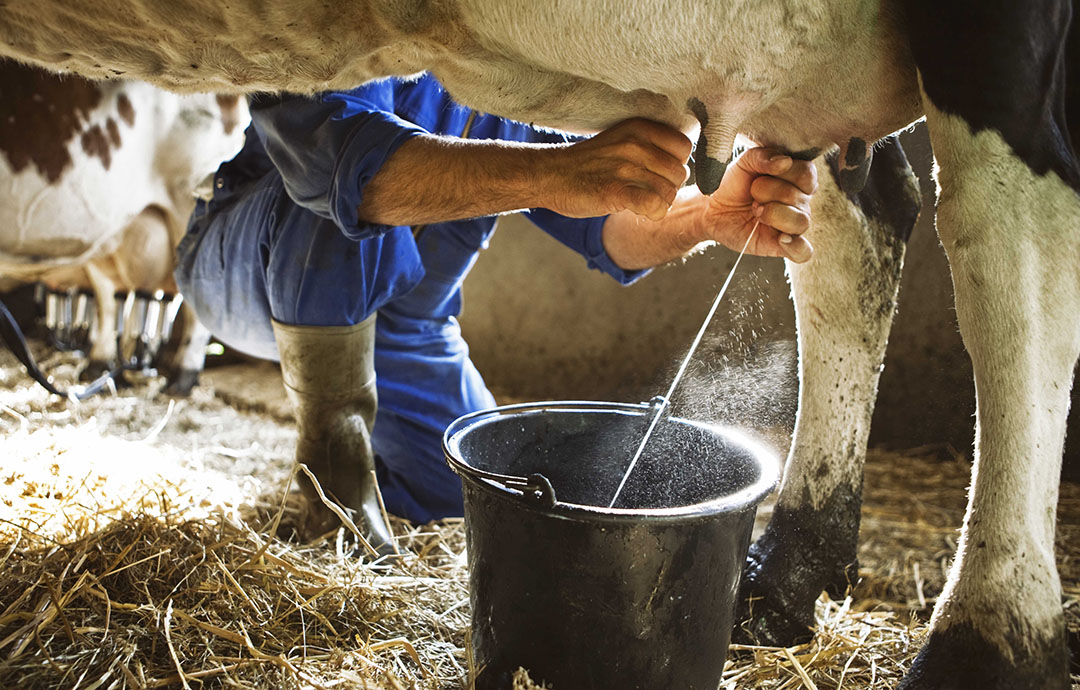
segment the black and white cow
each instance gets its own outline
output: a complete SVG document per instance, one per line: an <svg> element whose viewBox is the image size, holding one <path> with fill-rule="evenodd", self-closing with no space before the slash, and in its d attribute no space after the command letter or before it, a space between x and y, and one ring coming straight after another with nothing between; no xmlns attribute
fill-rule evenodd
<svg viewBox="0 0 1080 690"><path fill-rule="evenodd" d="M464 103L480 110L574 131L595 131L632 115L659 119L700 136L696 161L699 184L707 191L716 184L737 133L825 164L824 156L840 147L836 178L824 172L813 204L815 260L789 268L799 330L801 390L798 421L775 516L763 538L753 547L744 582L749 630L763 640L786 643L806 632L819 591L845 585L856 547L865 446L906 244L919 204L909 167L895 142L878 149L876 165L868 167L873 143L925 116L937 161L938 230L951 264L961 331L974 365L977 394L976 464L960 546L927 643L900 687L906 690L1065 690L1069 685L1060 584L1054 560L1055 507L1069 391L1080 347L1080 168L1072 142L1080 133L1080 97L1068 78L1080 72L1071 0L713 0L555 0L353 0L334 4L307 0L5 0L0 6L0 53L98 77L137 77L179 90L314 90L352 86L373 77L430 70Z"/></svg>

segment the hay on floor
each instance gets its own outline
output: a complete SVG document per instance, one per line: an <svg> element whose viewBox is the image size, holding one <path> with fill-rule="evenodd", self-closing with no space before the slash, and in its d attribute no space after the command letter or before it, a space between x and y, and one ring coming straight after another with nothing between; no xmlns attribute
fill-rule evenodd
<svg viewBox="0 0 1080 690"><path fill-rule="evenodd" d="M71 407L29 387L0 358L0 421L4 458L0 471L0 687L103 689L152 688L350 688L442 690L468 689L473 668L466 646L469 611L464 535L461 520L425 526L394 522L403 557L372 562L344 528L309 546L290 539L296 508L286 491L288 458L296 435L289 424L257 413L236 413L206 390L170 404L149 385ZM873 452L868 466L860 552L860 581L845 601L818 600L818 633L810 643L790 648L733 646L724 675L723 689L881 689L894 687L916 653L951 559L964 507L968 465L936 458L942 448L910 453ZM1080 630L1080 489L1066 483L1059 506L1058 557L1070 630ZM515 689L536 690L525 669L515 679Z"/></svg>
<svg viewBox="0 0 1080 690"><path fill-rule="evenodd" d="M468 675L463 639L468 615L463 536L460 520L426 528L399 526L403 556L393 562L363 560L344 529L313 545L291 543L271 536L275 520L267 515L252 522L217 514L188 520L181 512L125 517L94 533L61 542L24 528L22 538L11 541L0 558L0 603L0 686L27 688L134 688L223 686L266 688L428 688L463 687Z"/></svg>
<svg viewBox="0 0 1080 690"><path fill-rule="evenodd" d="M53 398L20 377L17 366L0 356L0 435L3 439L3 461L0 465L0 688L151 688L155 687L330 688L459 688L470 681L464 639L469 620L462 521L419 527L395 521L402 558L372 562L344 528L312 544L297 544L290 526L297 521L296 493L287 490L295 429L265 415L236 413L204 388L188 399L171 401L157 394L158 381L136 381L136 388L74 404ZM61 356L52 368L64 384L74 381L75 369Z"/></svg>
<svg viewBox="0 0 1080 690"><path fill-rule="evenodd" d="M925 633L918 625L903 624L895 613L887 610L863 612L854 611L850 597L841 602L834 602L823 594L816 605L817 632L810 643L787 648L743 645L732 645L722 687L726 690L758 688L782 689L797 688L820 689L831 688L891 688L904 674L916 654Z"/></svg>

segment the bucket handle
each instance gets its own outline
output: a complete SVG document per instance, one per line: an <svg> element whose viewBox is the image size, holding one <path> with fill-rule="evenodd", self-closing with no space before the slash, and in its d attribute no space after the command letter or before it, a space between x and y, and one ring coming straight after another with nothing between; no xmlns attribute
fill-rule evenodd
<svg viewBox="0 0 1080 690"><path fill-rule="evenodd" d="M505 488L519 491L523 497L547 508L553 508L557 502L555 491L550 481L541 473L533 473L526 477L514 475L508 475L482 470L473 466L467 466L467 473L474 476L488 480ZM662 411L668 399L661 395L657 395L647 402L641 403L644 408ZM533 407L532 403L503 407L504 411L519 408ZM489 411L481 411L457 420L458 422L478 414L485 414ZM448 460L452 458L444 440L444 447ZM451 461L452 465L459 464Z"/></svg>
<svg viewBox="0 0 1080 690"><path fill-rule="evenodd" d="M554 489L549 480L542 473L534 473L526 477L499 474L478 469L470 466L469 473L502 485L503 487L520 491L524 497L533 501L544 507L552 508L556 505L557 501Z"/></svg>

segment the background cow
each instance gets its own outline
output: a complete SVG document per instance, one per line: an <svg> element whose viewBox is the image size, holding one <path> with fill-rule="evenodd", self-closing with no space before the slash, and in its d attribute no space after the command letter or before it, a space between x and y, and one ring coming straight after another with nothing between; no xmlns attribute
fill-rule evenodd
<svg viewBox="0 0 1080 690"><path fill-rule="evenodd" d="M869 169L870 144L925 115L938 164L938 230L952 265L958 320L974 366L977 394L976 462L964 529L948 586L936 607L931 634L902 688L1066 689L1069 685L1060 586L1053 558L1054 514L1069 390L1080 346L1080 166L1071 140L1080 133L1080 102L1066 75L1080 66L1072 39L1072 0L934 0L768 0L758 3L637 0L631 3L514 0L286 2L8 0L0 8L0 49L8 55L98 76L138 76L175 89L284 89L309 91L354 85L372 77L431 69L459 101L477 109L564 129L594 131L632 115L655 118L700 134L696 162L699 184L708 191L718 179L737 133L817 161L840 145L836 181L825 183L814 201L816 258L790 270L801 348L799 416L775 518L753 550L744 583L752 634L780 643L803 633L820 589L843 585L855 552L865 444L907 236L917 207L903 154L893 145L879 152L878 178Z"/></svg>
<svg viewBox="0 0 1080 690"><path fill-rule="evenodd" d="M55 289L92 289L96 313L89 339L92 345L85 378L92 378L117 366L117 292L176 293L173 277L174 251L193 208L195 185L240 148L247 119L246 103L237 96L177 95L141 83L121 81L94 83L75 76L64 77L6 60L0 62L0 275L24 281L41 281ZM209 334L183 305L176 317L172 346L158 360L174 392L186 393L198 379Z"/></svg>

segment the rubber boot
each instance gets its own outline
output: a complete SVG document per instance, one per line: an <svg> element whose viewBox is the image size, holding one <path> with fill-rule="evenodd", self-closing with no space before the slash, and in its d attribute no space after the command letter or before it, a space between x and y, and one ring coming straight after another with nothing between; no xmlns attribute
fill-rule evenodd
<svg viewBox="0 0 1080 690"><path fill-rule="evenodd" d="M377 402L374 356L375 315L358 325L342 327L311 327L273 323L286 391L294 407L299 434L295 461L306 464L318 480L324 493L343 507L355 511L354 521L374 548L383 555L397 552L378 500L370 430L374 424ZM308 514L302 528L303 536L310 539L328 531L340 523L340 519L324 505L306 474L300 472L297 476L308 503Z"/></svg>

